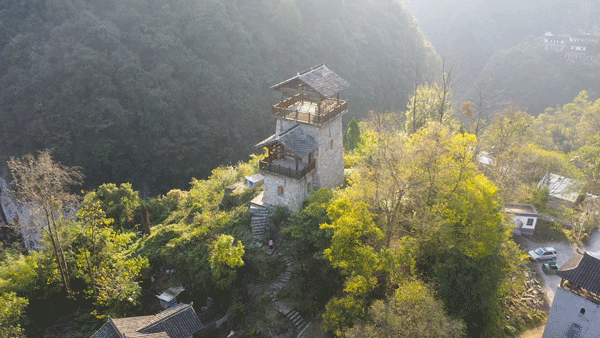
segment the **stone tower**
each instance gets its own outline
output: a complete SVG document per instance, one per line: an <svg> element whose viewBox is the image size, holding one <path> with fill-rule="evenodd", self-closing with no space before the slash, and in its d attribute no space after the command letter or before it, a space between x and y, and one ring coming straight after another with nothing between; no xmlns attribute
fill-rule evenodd
<svg viewBox="0 0 600 338"><path fill-rule="evenodd" d="M339 99L340 92L349 87L348 83L322 64L320 64L270 88L281 92L281 101L272 107L272 113L276 120L276 133L255 146L260 148L266 147L269 155L260 163L260 169L265 176L263 203L268 205L283 206L295 211L299 209L311 190L324 187L333 188L341 185L344 179L342 115L347 111L347 102Z"/></svg>

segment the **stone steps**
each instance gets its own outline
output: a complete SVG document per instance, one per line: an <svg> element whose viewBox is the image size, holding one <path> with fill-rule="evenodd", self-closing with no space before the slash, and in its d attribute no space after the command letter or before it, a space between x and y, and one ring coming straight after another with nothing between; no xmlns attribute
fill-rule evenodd
<svg viewBox="0 0 600 338"><path fill-rule="evenodd" d="M254 238L259 239L263 239L265 235L269 222L268 219L270 215L270 211L264 207L252 204L249 209L251 216L252 234Z"/></svg>
<svg viewBox="0 0 600 338"><path fill-rule="evenodd" d="M298 330L302 330L307 324L306 322L301 316L298 312L292 309L293 310L288 311L285 315L294 325Z"/></svg>

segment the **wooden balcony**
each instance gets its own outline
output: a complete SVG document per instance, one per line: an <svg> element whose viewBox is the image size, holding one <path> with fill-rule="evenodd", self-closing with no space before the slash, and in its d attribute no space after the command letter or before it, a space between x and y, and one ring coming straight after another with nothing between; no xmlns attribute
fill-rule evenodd
<svg viewBox="0 0 600 338"><path fill-rule="evenodd" d="M282 117L285 119L320 125L327 122L339 114L347 110L347 101L331 99L322 100L320 104L321 105L320 114L317 103L309 101L302 101L298 95L289 98L273 106L272 110L274 116Z"/></svg>
<svg viewBox="0 0 600 338"><path fill-rule="evenodd" d="M279 164L275 161L268 161L268 158L259 162L259 166L260 170L272 173L299 180L305 177L309 173L316 168L316 160L314 160L310 163L305 166L301 169L297 170L288 165Z"/></svg>

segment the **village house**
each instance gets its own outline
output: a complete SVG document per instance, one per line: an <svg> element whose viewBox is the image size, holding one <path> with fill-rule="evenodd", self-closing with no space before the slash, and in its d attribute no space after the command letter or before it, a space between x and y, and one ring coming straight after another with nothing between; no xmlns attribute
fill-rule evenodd
<svg viewBox="0 0 600 338"><path fill-rule="evenodd" d="M557 275L562 279L556 291L554 299L543 334L543 338L565 337L592 338L600 338L600 259L588 253L577 252L569 261L558 270Z"/></svg>
<svg viewBox="0 0 600 338"><path fill-rule="evenodd" d="M505 213L509 214L515 225L512 232L515 235L533 235L534 233L537 220L540 216L537 212L534 206L530 204L514 203L507 203L503 209Z"/></svg>
<svg viewBox="0 0 600 338"><path fill-rule="evenodd" d="M198 317L191 304L178 304L155 315L132 317L118 319L114 319L109 316L107 322L90 338L191 338L196 333L202 330L204 326Z"/></svg>

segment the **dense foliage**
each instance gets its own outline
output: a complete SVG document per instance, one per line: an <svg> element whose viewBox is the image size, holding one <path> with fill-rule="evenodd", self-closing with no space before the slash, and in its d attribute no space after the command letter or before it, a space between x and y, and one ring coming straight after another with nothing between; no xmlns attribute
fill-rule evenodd
<svg viewBox="0 0 600 338"><path fill-rule="evenodd" d="M277 99L269 87L323 61L353 86L345 94L351 103L349 116L363 116L368 107L393 110L403 107L417 68L425 75L437 69L435 53L422 36L412 17L399 2L392 0L373 2L364 0L351 2L302 0L199 1L158 2L153 0L51 1L38 2L2 0L0 7L0 144L3 150L0 160L48 148L54 149L53 155L64 164L82 166L89 189L107 182L129 182L145 196L187 186L192 177L207 177L213 168L242 159L255 150L252 145L269 135L271 128L270 107Z"/></svg>

